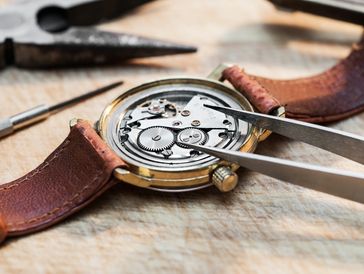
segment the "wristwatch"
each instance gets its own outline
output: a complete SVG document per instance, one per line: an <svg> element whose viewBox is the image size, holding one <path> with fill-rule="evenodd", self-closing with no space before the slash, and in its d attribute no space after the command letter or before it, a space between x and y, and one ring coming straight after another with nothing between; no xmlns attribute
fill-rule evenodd
<svg viewBox="0 0 364 274"><path fill-rule="evenodd" d="M254 151L260 141L264 140L270 133L249 124L203 106L205 103L277 115L285 115L289 117L314 122L324 122L338 120L358 112L364 108L364 93L361 87L363 81L364 53L360 43L353 51L350 56L328 71L317 76L303 79L284 81L273 80L249 75L237 66L221 65L211 73L208 78L176 78L159 80L138 86L124 93L105 108L99 120L92 127L89 122L74 118L70 123L71 130L65 141L37 168L23 177L7 184L0 185L0 242L8 236L22 235L38 231L58 222L87 205L119 181L159 191L173 192L190 191L214 185L222 192L230 191L237 185L236 164L220 160L186 147L183 142L250 152Z"/></svg>

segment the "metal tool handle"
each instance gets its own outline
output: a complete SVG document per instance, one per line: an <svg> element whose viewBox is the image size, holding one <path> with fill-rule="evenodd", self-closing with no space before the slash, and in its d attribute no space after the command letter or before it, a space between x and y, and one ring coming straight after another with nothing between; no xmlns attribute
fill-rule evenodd
<svg viewBox="0 0 364 274"><path fill-rule="evenodd" d="M231 151L223 149L186 144L187 146L225 160L236 163L243 167L269 176L278 179L297 185L326 193L358 202L364 203L364 174L346 171L342 171L329 168L302 163L266 156L249 153L244 153L236 151Z"/></svg>
<svg viewBox="0 0 364 274"><path fill-rule="evenodd" d="M10 134L19 129L38 122L43 120L49 117L50 114L48 106L44 105L40 105L38 106L33 108L25 111L21 113L15 115L1 121L0 122L0 138L4 137Z"/></svg>
<svg viewBox="0 0 364 274"><path fill-rule="evenodd" d="M255 125L255 126L266 129L287 137L310 144L358 162L364 165L364 137L334 129L300 121L286 118L251 112L224 107L208 105L203 105L209 108L213 109Z"/></svg>
<svg viewBox="0 0 364 274"><path fill-rule="evenodd" d="M6 118L6 119L0 121L0 138L2 138L13 133L14 131L13 125L10 118Z"/></svg>
<svg viewBox="0 0 364 274"><path fill-rule="evenodd" d="M364 165L364 139L363 137L331 128L325 127L319 125L306 123L304 122L291 119L276 117L269 117L266 115L257 114L261 117L257 118L255 123L258 127L260 126L266 129L295 140L304 142L320 148L334 153L355 161Z"/></svg>

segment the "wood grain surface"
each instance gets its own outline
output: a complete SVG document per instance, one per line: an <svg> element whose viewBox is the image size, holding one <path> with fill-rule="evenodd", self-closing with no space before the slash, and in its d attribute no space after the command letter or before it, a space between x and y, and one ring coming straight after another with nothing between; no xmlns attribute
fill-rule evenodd
<svg viewBox="0 0 364 274"><path fill-rule="evenodd" d="M364 206L359 204L284 183L256 173L240 170L240 186L232 193L222 194L213 188L193 193L177 194L161 194L121 184L110 191L89 207L73 217L50 229L30 236L8 240L0 249L0 273L364 273ZM326 69L348 54L351 44L360 38L361 27L300 13L292 14L276 11L268 2L261 0L183 0L158 0L101 28L109 30L129 32L199 46L199 53L190 55L136 60L119 66L45 71L8 68L0 72L0 118L43 103L55 103L116 80L126 80L123 87L60 113L46 121L0 141L0 176L2 184L14 179L35 168L68 134L68 122L73 116L96 121L105 105L125 90L143 82L173 75L206 76L220 61L240 64L250 73L277 78L288 78L310 75ZM364 171L362 166L312 147L273 135L259 147L258 153L352 170ZM358 134L364 135L364 113L330 126Z"/></svg>

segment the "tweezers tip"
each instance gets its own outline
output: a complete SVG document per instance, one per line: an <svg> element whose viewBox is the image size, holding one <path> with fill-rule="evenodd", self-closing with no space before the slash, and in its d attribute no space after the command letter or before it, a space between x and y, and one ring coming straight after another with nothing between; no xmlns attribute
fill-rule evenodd
<svg viewBox="0 0 364 274"><path fill-rule="evenodd" d="M218 106L207 104L203 104L203 106L211 109L217 110L221 110L222 108Z"/></svg>

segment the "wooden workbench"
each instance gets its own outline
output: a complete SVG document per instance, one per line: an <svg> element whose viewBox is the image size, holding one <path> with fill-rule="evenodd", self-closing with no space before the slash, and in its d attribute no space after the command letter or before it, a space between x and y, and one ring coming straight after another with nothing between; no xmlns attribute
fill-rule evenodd
<svg viewBox="0 0 364 274"><path fill-rule="evenodd" d="M40 233L7 241L0 249L0 273L202 273L364 273L364 206L359 204L290 185L252 172L240 171L240 185L232 193L222 194L213 188L198 192L172 195L152 192L120 184L86 209L58 225ZM359 39L362 29L352 25L303 14L288 14L276 11L269 3L262 0L203 0L159 0L119 20L103 26L107 30L130 32L199 46L198 54L171 57L136 60L122 66L44 71L32 71L9 68L0 72L0 117L10 115L41 103L54 103L119 79L127 81L123 87L58 114L46 121L0 141L0 179L4 183L14 179L35 168L68 134L68 121L74 117L97 120L104 106L126 89L153 79L175 75L205 76L220 62L239 63L250 73L277 78L289 78L314 74L327 68L348 54L351 44ZM274 136L260 146L258 153L352 170L364 171L360 165L300 143ZM330 125L336 128L364 135L364 113L342 122Z"/></svg>

